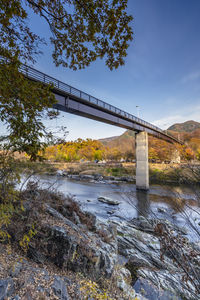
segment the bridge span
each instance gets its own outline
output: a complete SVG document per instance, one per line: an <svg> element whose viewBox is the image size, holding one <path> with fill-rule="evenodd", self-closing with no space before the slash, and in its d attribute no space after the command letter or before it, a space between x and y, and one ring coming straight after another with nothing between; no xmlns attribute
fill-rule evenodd
<svg viewBox="0 0 200 300"><path fill-rule="evenodd" d="M148 134L171 143L176 143L183 144L181 141L170 135L154 125L147 122L133 115L88 94L61 81L54 78L27 65L21 65L20 70L28 79L46 84L52 84L53 86L52 92L54 93L57 102L54 106L54 108L62 111L92 119L98 121L135 131L136 137L136 185L138 189L148 190L149 186L149 177L148 154Z"/></svg>

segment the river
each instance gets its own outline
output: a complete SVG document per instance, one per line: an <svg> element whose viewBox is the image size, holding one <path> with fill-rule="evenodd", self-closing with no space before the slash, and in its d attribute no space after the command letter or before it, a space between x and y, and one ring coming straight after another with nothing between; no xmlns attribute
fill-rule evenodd
<svg viewBox="0 0 200 300"><path fill-rule="evenodd" d="M100 219L123 219L130 220L135 217L142 215L145 217L164 218L183 228L183 231L188 231L188 237L193 240L199 240L198 229L200 229L200 188L194 190L187 186L151 185L148 192L141 191L137 191L135 184L127 183L122 183L114 184L107 182L89 182L73 180L60 176L50 176L43 175L34 179L39 181L40 186L53 189L66 195L69 194L73 195L85 211L89 211L93 213ZM120 205L110 205L97 201L100 196L111 198L119 201Z"/></svg>

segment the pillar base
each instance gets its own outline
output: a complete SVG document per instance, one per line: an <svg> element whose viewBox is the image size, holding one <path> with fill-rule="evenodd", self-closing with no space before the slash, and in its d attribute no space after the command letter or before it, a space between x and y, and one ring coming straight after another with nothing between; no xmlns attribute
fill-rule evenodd
<svg viewBox="0 0 200 300"><path fill-rule="evenodd" d="M136 190L140 191L138 190L144 191L148 191L149 190L149 186L141 186L136 184Z"/></svg>

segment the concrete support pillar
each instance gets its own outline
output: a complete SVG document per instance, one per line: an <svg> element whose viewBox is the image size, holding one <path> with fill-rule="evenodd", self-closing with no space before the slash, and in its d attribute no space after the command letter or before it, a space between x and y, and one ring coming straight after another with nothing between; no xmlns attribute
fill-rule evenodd
<svg viewBox="0 0 200 300"><path fill-rule="evenodd" d="M148 154L148 133L146 132L138 132L140 133L136 133L136 139L135 137L136 143L136 188L139 190L148 190L149 188L149 173Z"/></svg>

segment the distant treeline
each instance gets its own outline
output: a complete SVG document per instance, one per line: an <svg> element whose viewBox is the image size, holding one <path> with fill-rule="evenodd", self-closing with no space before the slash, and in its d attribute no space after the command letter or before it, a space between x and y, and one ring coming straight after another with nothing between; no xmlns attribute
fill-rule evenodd
<svg viewBox="0 0 200 300"><path fill-rule="evenodd" d="M123 154L115 148L110 149L102 144L100 141L96 140L88 139L84 140L79 138L75 141L66 142L64 143L47 147L43 155L43 157L49 160L56 161L63 161L67 162L85 160L91 161L98 160L98 161L106 159L107 160L119 160Z"/></svg>
<svg viewBox="0 0 200 300"><path fill-rule="evenodd" d="M47 147L44 153L40 153L45 159L53 161L57 161L70 162L83 160L92 161L111 160L118 161L122 159L129 161L133 161L135 158L135 149L133 139L133 137L125 133L125 138L123 135L115 140L117 141L113 141L106 143L96 140L88 139L84 140L79 138L75 141L66 142L61 144L54 145ZM195 159L200 160L200 136L196 137L190 134L190 138L189 139L189 135L182 136L187 144L183 146L171 144L161 140L151 137L149 139L149 160L154 161L169 161L173 160L176 150L178 150L181 156L181 160L185 161Z"/></svg>

